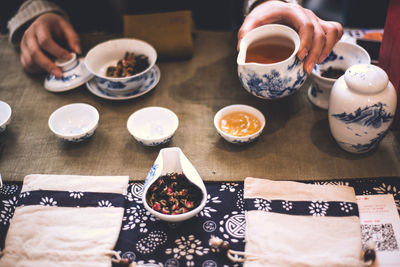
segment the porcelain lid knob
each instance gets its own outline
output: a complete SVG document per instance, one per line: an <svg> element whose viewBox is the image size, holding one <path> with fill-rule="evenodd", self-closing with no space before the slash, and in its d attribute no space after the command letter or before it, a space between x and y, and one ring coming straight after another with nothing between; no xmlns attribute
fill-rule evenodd
<svg viewBox="0 0 400 267"><path fill-rule="evenodd" d="M380 92L384 90L387 86L389 81L388 76L384 70L379 67L375 65L369 64L357 64L348 68L344 74L344 78L347 86L352 90L362 94L375 94Z"/></svg>

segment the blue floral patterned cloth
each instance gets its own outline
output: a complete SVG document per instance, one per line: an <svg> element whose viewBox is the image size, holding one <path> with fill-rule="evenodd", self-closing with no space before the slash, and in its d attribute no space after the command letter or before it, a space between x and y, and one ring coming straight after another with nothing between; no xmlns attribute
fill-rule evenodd
<svg viewBox="0 0 400 267"><path fill-rule="evenodd" d="M225 255L212 251L209 245L209 240L212 235L228 241L232 249L244 251L245 223L245 203L243 199L243 182L206 183L208 194L207 203L204 209L195 217L187 221L179 223L170 223L158 220L145 209L141 200L141 194L144 183L130 182L125 199L125 210L120 234L115 249L122 257L150 266L200 266L204 267L225 266L237 266L227 259ZM25 205L35 204L40 205L47 205L52 201L52 205L67 206L72 206L80 196L73 192L64 192L70 196L71 202L65 204L65 195L62 202L58 200L59 193L43 191L28 199L20 194L22 183L5 183L0 192L0 249L4 248L5 237L16 206L23 201ZM397 208L400 214L400 177L383 177L383 178L349 180L338 180L314 182L310 181L305 183L326 184L336 184L352 186L355 190L356 195L393 194ZM94 193L92 203L102 203L111 200L113 196L109 195L107 199Z"/></svg>

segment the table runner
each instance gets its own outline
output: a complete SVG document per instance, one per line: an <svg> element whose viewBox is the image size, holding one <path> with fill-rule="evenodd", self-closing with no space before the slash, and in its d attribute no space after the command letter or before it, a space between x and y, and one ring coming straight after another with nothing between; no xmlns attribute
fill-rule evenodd
<svg viewBox="0 0 400 267"><path fill-rule="evenodd" d="M243 182L207 182L208 198L206 206L197 216L188 221L180 223L168 223L157 220L146 211L142 205L140 196L143 185L141 182L130 182L125 199L125 210L120 235L115 250L124 258L128 258L139 263L149 263L161 266L235 266L227 259L225 255L212 252L208 244L209 239L213 235L229 241L232 249L244 251L245 224L243 194ZM316 181L306 181L306 183L347 185L354 188L356 195L389 194L393 195L398 210L400 215L400 177L381 177L377 178L342 180ZM16 205L18 201L22 183L14 182L7 182L1 190L0 197L0 248L4 247L4 239ZM380 247L388 247L386 243L392 241L384 239Z"/></svg>

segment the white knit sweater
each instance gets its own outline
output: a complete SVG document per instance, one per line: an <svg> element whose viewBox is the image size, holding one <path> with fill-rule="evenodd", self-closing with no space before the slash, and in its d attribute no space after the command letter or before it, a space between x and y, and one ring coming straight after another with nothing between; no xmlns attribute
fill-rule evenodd
<svg viewBox="0 0 400 267"><path fill-rule="evenodd" d="M9 35L9 40L14 44L19 44L21 38L23 33L24 26L29 22L41 15L48 12L54 12L59 14L67 18L68 18L67 14L59 7L55 4L51 2L44 0L26 0L21 6L14 17L10 19L8 23Z"/></svg>

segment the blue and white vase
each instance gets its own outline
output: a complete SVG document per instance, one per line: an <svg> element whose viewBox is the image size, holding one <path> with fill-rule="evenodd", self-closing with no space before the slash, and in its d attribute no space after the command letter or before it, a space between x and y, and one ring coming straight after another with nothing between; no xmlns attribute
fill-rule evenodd
<svg viewBox="0 0 400 267"><path fill-rule="evenodd" d="M377 66L369 64L358 64L352 66L346 70L345 74L338 79L333 86L330 96L328 112L330 129L333 136L341 148L349 152L358 154L365 153L375 148L386 135L393 120L396 108L397 101L396 92L385 71Z"/></svg>

